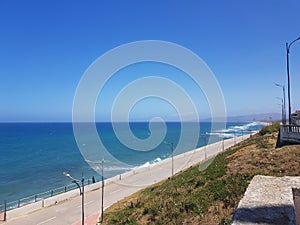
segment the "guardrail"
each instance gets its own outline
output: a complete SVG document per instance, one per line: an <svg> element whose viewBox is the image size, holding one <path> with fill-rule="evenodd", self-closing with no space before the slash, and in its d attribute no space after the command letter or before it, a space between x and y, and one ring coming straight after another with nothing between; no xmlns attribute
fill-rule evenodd
<svg viewBox="0 0 300 225"><path fill-rule="evenodd" d="M2 218L0 218L0 220L6 221L6 212L35 202L52 197L59 194L68 192L69 191L78 188L76 184L72 183L72 184L61 187L44 192L33 195L23 198L19 199L15 201L7 202L5 199L4 201L0 203L0 214ZM88 185L93 183L93 179L88 179L84 181L84 185Z"/></svg>

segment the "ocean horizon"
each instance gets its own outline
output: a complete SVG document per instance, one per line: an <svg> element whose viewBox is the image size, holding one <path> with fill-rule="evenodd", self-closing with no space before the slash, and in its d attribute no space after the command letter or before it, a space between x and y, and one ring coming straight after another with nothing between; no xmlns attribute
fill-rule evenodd
<svg viewBox="0 0 300 225"><path fill-rule="evenodd" d="M9 202L68 185L72 182L63 175L63 172L67 172L80 181L82 172L84 170L85 179L95 177L96 181L100 180L101 176L91 168L82 155L77 145L73 130L72 123L68 122L6 122L0 124L0 150L1 154L0 173L0 202L5 200ZM119 141L111 122L101 122L96 124L97 130L100 138L105 147L109 150L111 154L119 160L126 163L126 167L121 167L108 161L104 161L104 176L107 178L126 172L134 168L151 164L167 158L171 156L170 146L162 142L153 149L146 151L136 151L126 146ZM266 124L263 122L227 122L225 130L211 130L211 122L200 122L200 134L197 138L197 148L208 144L208 140L214 142L254 132L262 128ZM165 140L172 142L176 147L181 134L181 122L166 122L166 131ZM129 124L132 131L135 136L141 139L147 138L150 134L148 122L130 122ZM183 146L173 154L179 154L191 150L188 144Z"/></svg>

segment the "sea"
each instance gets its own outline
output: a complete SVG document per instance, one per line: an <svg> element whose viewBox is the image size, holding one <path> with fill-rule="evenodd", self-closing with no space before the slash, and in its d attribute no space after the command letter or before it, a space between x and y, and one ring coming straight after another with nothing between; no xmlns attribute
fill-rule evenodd
<svg viewBox="0 0 300 225"><path fill-rule="evenodd" d="M91 179L93 176L97 182L102 178L98 170L96 172L82 155L75 138L72 123L0 123L0 204L4 201L11 202L70 184L71 180L64 176L64 172L71 174L74 178L80 180L84 174L85 179ZM105 179L127 171L137 167L146 166L164 159L170 157L172 153L170 150L170 141L175 149L181 134L182 123L170 122L166 123L166 131L165 138L168 142L162 141L153 149L145 151L136 151L119 141L112 124L108 123L96 123L96 127L103 144L106 149L110 149L112 154L119 160L125 162L126 166L120 167L114 164L112 165L104 159L103 168ZM206 145L209 141L214 142L247 134L260 130L266 124L262 122L227 122L225 128L221 130L211 130L212 124L209 122L202 122L199 124L200 130L195 147L200 147ZM148 122L131 122L130 128L135 136L142 139L151 135ZM180 149L172 154L179 154L183 152L190 151L190 146L182 144Z"/></svg>

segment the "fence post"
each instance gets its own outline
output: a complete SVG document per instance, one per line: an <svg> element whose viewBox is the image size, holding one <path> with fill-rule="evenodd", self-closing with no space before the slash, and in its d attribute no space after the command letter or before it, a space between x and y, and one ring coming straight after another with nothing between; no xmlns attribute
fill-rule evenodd
<svg viewBox="0 0 300 225"><path fill-rule="evenodd" d="M37 195L35 195L35 203L37 200Z"/></svg>
<svg viewBox="0 0 300 225"><path fill-rule="evenodd" d="M53 195L53 190L51 190L51 198Z"/></svg>
<svg viewBox="0 0 300 225"><path fill-rule="evenodd" d="M67 192L67 187L65 185L65 192Z"/></svg>
<svg viewBox="0 0 300 225"><path fill-rule="evenodd" d="M20 199L18 199L18 209L20 206Z"/></svg>
<svg viewBox="0 0 300 225"><path fill-rule="evenodd" d="M6 204L6 200L4 200L4 216L3 220L6 221L6 207L7 209Z"/></svg>

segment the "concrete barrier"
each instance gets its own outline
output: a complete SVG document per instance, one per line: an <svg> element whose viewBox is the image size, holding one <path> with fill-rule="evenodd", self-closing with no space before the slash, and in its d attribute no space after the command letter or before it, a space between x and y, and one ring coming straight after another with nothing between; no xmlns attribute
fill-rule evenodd
<svg viewBox="0 0 300 225"><path fill-rule="evenodd" d="M233 217L232 225L247 225L270 224L278 224L295 225L300 223L297 220L295 212L297 213L294 200L295 198L293 190L300 188L300 177L291 177L287 176L283 177L276 177L256 175L250 183L243 197L240 201Z"/></svg>

